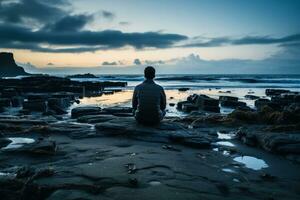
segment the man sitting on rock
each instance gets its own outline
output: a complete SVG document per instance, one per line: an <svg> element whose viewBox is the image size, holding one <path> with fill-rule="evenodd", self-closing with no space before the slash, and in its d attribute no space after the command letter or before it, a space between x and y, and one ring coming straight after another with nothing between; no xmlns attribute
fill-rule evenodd
<svg viewBox="0 0 300 200"><path fill-rule="evenodd" d="M147 66L144 71L145 81L142 83L136 86L133 95L132 101L132 105L134 112L135 117L138 123L149 125L154 125L159 123L163 118L165 114L166 104L166 96L163 88L152 80L155 78L155 70L152 66Z"/></svg>

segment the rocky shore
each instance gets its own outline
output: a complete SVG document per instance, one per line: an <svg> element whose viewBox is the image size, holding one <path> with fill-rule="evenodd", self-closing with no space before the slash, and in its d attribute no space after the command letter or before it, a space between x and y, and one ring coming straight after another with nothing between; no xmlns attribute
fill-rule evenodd
<svg viewBox="0 0 300 200"><path fill-rule="evenodd" d="M105 95L105 90L116 86L123 87L126 83L106 82L100 83L78 82L65 78L39 76L19 79L0 79L0 108L2 112L0 116L0 196L4 199L147 199L299 199L300 195L300 150L300 119L299 94L291 91L267 90L268 98L256 99L256 108L250 108L238 99L230 96L223 96L218 99L214 99L208 96L197 94L188 97L186 101L177 103L177 109L190 113L183 117L166 117L160 125L148 127L137 124L133 118L131 107L116 107L102 108L94 106L78 106L69 111L69 106L79 101L85 91L86 95ZM220 105L235 109L231 114L220 114Z"/></svg>

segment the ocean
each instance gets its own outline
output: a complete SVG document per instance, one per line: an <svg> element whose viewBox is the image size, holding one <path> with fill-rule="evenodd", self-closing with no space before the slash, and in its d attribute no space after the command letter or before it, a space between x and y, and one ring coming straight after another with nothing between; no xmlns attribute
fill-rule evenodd
<svg viewBox="0 0 300 200"><path fill-rule="evenodd" d="M185 114L176 110L175 106L172 106L172 102L176 104L179 101L186 100L187 97L192 94L204 94L217 99L221 96L233 96L238 97L240 101L246 102L248 106L254 108L254 100L245 99L245 95L250 94L265 98L265 89L271 88L276 89L288 89L288 90L300 92L300 75L180 75L176 74L172 75L168 74L169 75L158 75L155 79L156 82L165 88L168 104L167 111L167 115L172 116L179 116ZM143 81L144 79L143 75L95 75L99 78L85 79L73 79L71 80L86 81L126 81L129 85L120 92L110 95L104 95L97 97L87 97L81 100L81 105L96 105L101 107L118 106L131 106L131 98L134 87ZM221 107L221 113L228 113L232 111L232 109ZM189 88L189 90L184 92L177 91L181 87Z"/></svg>

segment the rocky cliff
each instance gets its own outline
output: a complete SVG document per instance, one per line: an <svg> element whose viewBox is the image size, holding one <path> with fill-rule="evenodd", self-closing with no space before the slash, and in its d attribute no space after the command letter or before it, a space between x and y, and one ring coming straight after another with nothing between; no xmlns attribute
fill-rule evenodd
<svg viewBox="0 0 300 200"><path fill-rule="evenodd" d="M24 71L24 69L16 64L12 53L7 53L4 52L0 53L0 77L12 77L22 75L28 75L28 73Z"/></svg>

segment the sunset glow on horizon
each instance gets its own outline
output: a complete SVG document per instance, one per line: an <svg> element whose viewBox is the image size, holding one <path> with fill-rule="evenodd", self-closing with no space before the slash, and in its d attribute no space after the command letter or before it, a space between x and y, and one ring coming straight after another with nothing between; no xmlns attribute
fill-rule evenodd
<svg viewBox="0 0 300 200"><path fill-rule="evenodd" d="M98 67L123 68L141 65L178 66L184 64L188 66L193 66L203 73L208 72L203 67L203 63L213 66L215 61L221 62L236 59L235 63L253 61L253 65L271 65L279 60L286 65L276 66L276 71L289 72L299 72L299 60L300 28L298 20L300 16L300 2L295 0L283 1L260 0L250 1L241 1L231 0L227 1L215 0L211 1L203 0L199 1L193 0L188 1L174 0L157 1L117 0L108 1L102 0L73 0L42 1L32 0L2 0L0 4L0 33L1 51L13 52L16 60L20 64L33 66L39 69L59 67L71 67L75 68ZM258 72L254 68L253 73Z"/></svg>

